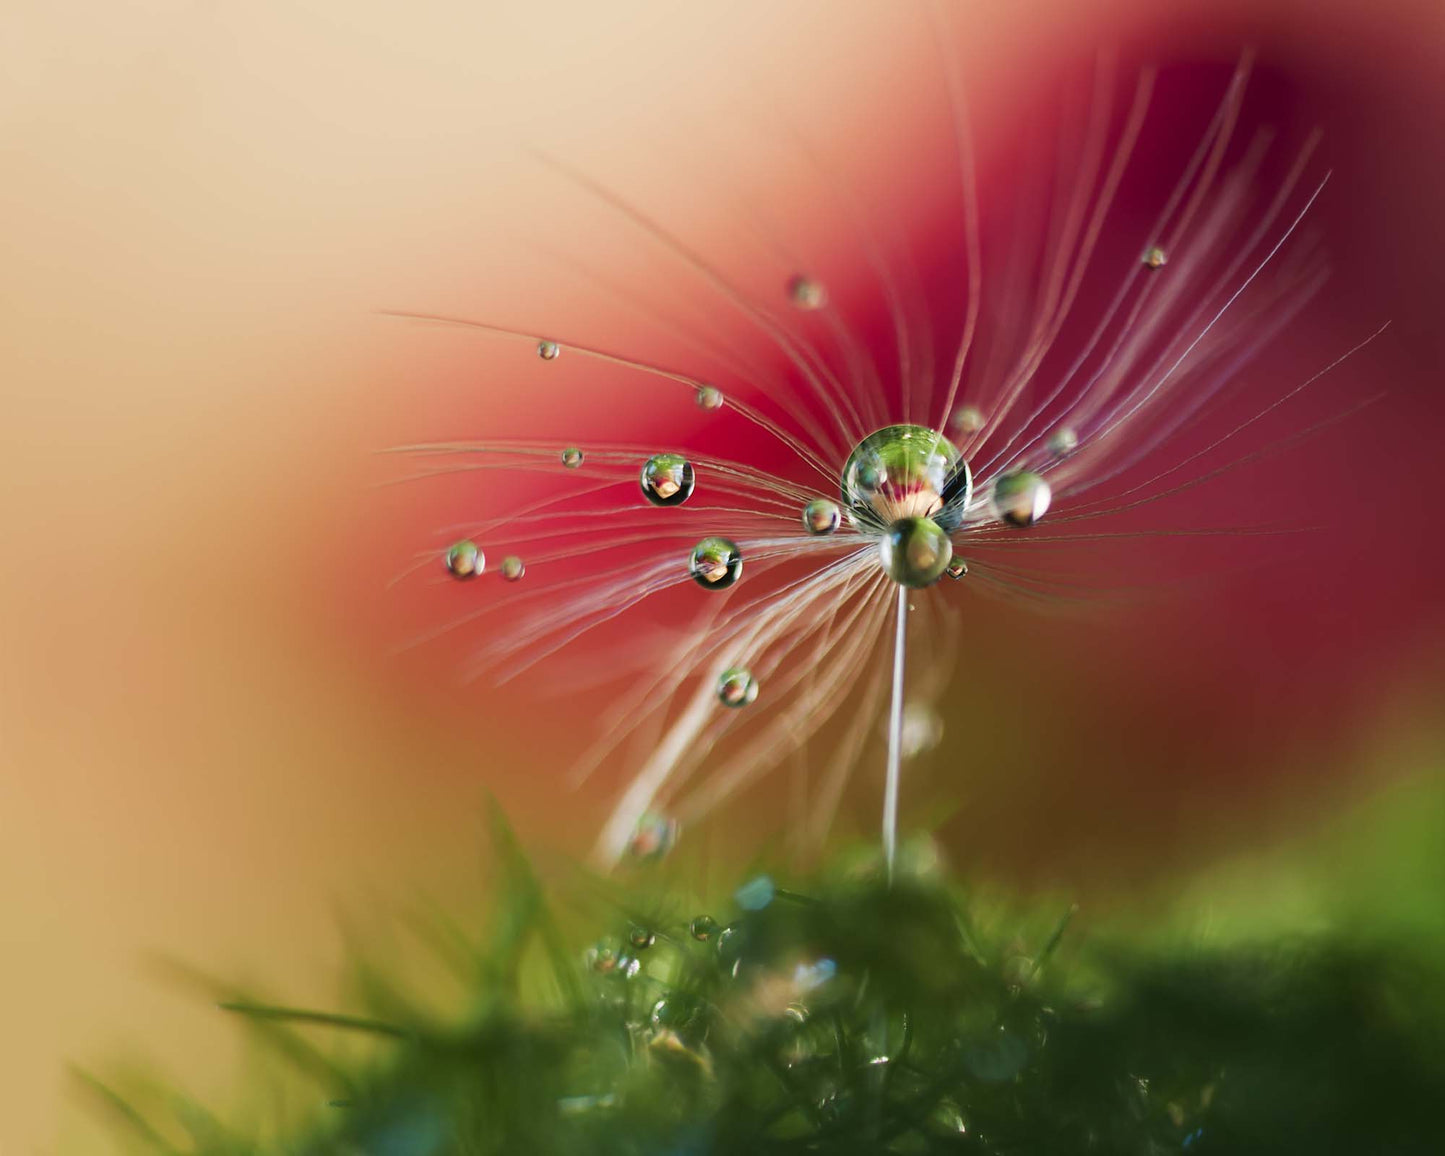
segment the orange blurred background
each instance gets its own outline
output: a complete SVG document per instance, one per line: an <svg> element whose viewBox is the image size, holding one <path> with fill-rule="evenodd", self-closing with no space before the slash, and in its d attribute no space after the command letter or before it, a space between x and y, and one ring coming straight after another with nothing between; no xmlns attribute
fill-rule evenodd
<svg viewBox="0 0 1445 1156"><path fill-rule="evenodd" d="M531 146L625 175L629 189L677 190L677 229L706 248L720 200L686 195L709 165L762 185L775 154L750 148L742 107L784 99L821 150L864 155L875 172L904 167L918 140L900 127L934 88L927 21L887 4L521 4L153 3L21 8L0 51L0 306L0 511L7 533L0 589L0 1153L95 1149L100 1135L65 1110L64 1061L144 1052L213 1093L235 1072L234 1025L157 980L146 960L161 953L324 1004L340 954L332 904L368 894L464 894L475 880L482 787L497 791L530 837L579 853L595 830L597 796L571 804L547 770L573 752L534 684L495 695L455 685L445 650L394 659L403 614L383 586L409 542L414 498L383 487L374 451L407 440L536 422L591 428L645 413L600 388L558 391L533 363L499 378L484 346L385 322L376 309L438 309L531 326L600 324L596 303L546 252L606 258L617 243L577 228L577 200L527 154ZM1364 511L1379 505L1386 532L1344 542L1339 567L1360 569L1345 645L1308 701L1279 707L1289 674L1277 663L1250 730L1248 651L1236 638L1159 674L1158 654L1202 627L1150 618L1151 645L1004 612L971 632L996 691L952 703L949 748L976 734L978 777L964 799L978 819L957 829L961 862L994 875L1103 889L1199 862L1326 815L1402 768L1438 762L1441 736L1430 728L1445 667L1436 522L1441 308L1445 20L1433 3L1271 3L1180 5L1164 22L1144 4L953 4L969 76L998 94L1027 93L1056 51L1115 38L1212 59L1253 38L1330 131L1338 192L1326 226L1346 283L1319 322L1397 320L1355 381L1387 379L1398 400L1360 436L1332 443L1382 470L1346 483ZM773 205L779 220L806 219L806 190L789 187ZM1180 767L1178 733L1197 726L1197 766ZM1026 706L1040 696L1052 703L1050 726L1032 729ZM1082 750L1094 774L1053 770ZM1210 779L1199 767L1222 762L1239 771ZM1234 679L1215 709L1205 687ZM1054 655L1043 676L1028 653Z"/></svg>

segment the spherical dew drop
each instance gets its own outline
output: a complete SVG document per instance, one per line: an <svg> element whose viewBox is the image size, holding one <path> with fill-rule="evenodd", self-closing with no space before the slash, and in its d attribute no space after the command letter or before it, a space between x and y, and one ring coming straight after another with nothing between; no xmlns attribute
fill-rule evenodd
<svg viewBox="0 0 1445 1156"><path fill-rule="evenodd" d="M472 540L464 539L453 544L444 554L444 565L453 578L463 581L475 578L485 570L485 557L483 552Z"/></svg>
<svg viewBox="0 0 1445 1156"><path fill-rule="evenodd" d="M691 463L678 454L658 454L649 458L642 468L640 479L640 487L647 500L654 505L664 507L680 505L691 496L695 483L695 474Z"/></svg>
<svg viewBox="0 0 1445 1156"><path fill-rule="evenodd" d="M719 701L725 706L732 708L740 708L754 702L758 695L759 683L748 669L741 667L734 667L723 672L718 681L717 694Z"/></svg>
<svg viewBox="0 0 1445 1156"><path fill-rule="evenodd" d="M739 578L742 568L742 555L737 545L727 538L714 536L702 539L692 550L689 560L689 573L700 586L709 589L724 589L734 584Z"/></svg>
<svg viewBox="0 0 1445 1156"><path fill-rule="evenodd" d="M924 517L905 517L895 521L879 541L880 564L889 577L900 585L911 588L923 588L936 582L944 573L952 556L952 543L947 533L932 519Z"/></svg>
<svg viewBox="0 0 1445 1156"><path fill-rule="evenodd" d="M839 528L842 518L841 510L837 503L829 499L819 498L811 501L804 507L802 514L802 524L807 533L814 536L822 536L832 534Z"/></svg>
<svg viewBox="0 0 1445 1156"><path fill-rule="evenodd" d="M1052 495L1048 482L1039 474L1029 471L1014 471L1001 476L995 481L991 501L993 511L1000 520L1017 528L1027 528L1037 523L1049 509Z"/></svg>

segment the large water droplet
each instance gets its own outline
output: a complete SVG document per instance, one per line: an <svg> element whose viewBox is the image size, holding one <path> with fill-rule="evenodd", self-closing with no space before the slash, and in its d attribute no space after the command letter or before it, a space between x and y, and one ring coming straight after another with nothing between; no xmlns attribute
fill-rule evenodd
<svg viewBox="0 0 1445 1156"><path fill-rule="evenodd" d="M503 558L499 569L502 577L509 582L514 582L520 579L525 573L525 565L522 559L515 555L509 555Z"/></svg>
<svg viewBox="0 0 1445 1156"><path fill-rule="evenodd" d="M541 340L537 347L538 356L545 361L551 361L555 360L560 356L561 348L559 344L553 341L547 340Z"/></svg>
<svg viewBox="0 0 1445 1156"><path fill-rule="evenodd" d="M798 275L790 279L787 288L789 298L793 305L801 310L813 311L823 308L827 302L826 288L818 280L802 275Z"/></svg>
<svg viewBox="0 0 1445 1156"><path fill-rule="evenodd" d="M742 569L742 555L736 544L723 537L713 536L702 539L692 550L689 561L689 573L698 584L709 589L722 589L730 586L737 581Z"/></svg>
<svg viewBox="0 0 1445 1156"><path fill-rule="evenodd" d="M1015 471L1000 476L994 483L991 504L996 517L1010 525L1021 528L1032 526L1044 516L1050 506L1051 490L1047 481L1041 476L1030 471Z"/></svg>
<svg viewBox="0 0 1445 1156"><path fill-rule="evenodd" d="M758 682L747 668L735 667L727 670L719 677L717 688L718 699L723 705L733 708L739 708L755 701L759 688Z"/></svg>
<svg viewBox="0 0 1445 1156"><path fill-rule="evenodd" d="M562 463L566 468L575 469L579 467L583 464L584 458L583 451L576 447L568 447L562 451L561 456Z"/></svg>
<svg viewBox="0 0 1445 1156"><path fill-rule="evenodd" d="M1077 450L1079 443L1079 438L1075 430L1066 426L1060 428L1053 433L1048 440L1047 445L1048 452L1055 458L1063 458L1069 456Z"/></svg>
<svg viewBox="0 0 1445 1156"><path fill-rule="evenodd" d="M837 503L829 499L819 498L811 501L805 506L802 515L802 525L809 534L817 536L832 534L837 530L841 522L841 510Z"/></svg>
<svg viewBox="0 0 1445 1156"><path fill-rule="evenodd" d="M698 386L695 397L698 407L707 411L714 411L720 409L724 403L724 395L718 388L708 385Z"/></svg>
<svg viewBox="0 0 1445 1156"><path fill-rule="evenodd" d="M658 454L648 459L641 470L640 485L643 493L649 502L658 506L676 506L686 501L694 489L695 477L692 465L682 456L675 454Z"/></svg>
<svg viewBox="0 0 1445 1156"><path fill-rule="evenodd" d="M880 563L892 580L905 587L920 588L930 585L942 576L952 556L952 544L948 535L934 520L924 517L906 517L895 520L879 543Z"/></svg>
<svg viewBox="0 0 1445 1156"><path fill-rule="evenodd" d="M471 540L464 539L453 544L444 554L444 564L453 578L460 580L472 579L483 572L485 567L485 557L483 551Z"/></svg>
<svg viewBox="0 0 1445 1156"><path fill-rule="evenodd" d="M954 412L950 420L951 428L958 433L967 434L977 433L985 425L985 417L982 411L977 405L965 404L958 407Z"/></svg>
<svg viewBox="0 0 1445 1156"><path fill-rule="evenodd" d="M693 938L701 942L707 942L714 938L719 932L719 925L712 917L704 914L696 916L691 922L689 929Z"/></svg>
<svg viewBox="0 0 1445 1156"><path fill-rule="evenodd" d="M1158 269L1164 266L1168 259L1166 251L1160 246L1155 245L1146 249L1142 257L1143 264L1150 269Z"/></svg>
<svg viewBox="0 0 1445 1156"><path fill-rule="evenodd" d="M675 819L657 812L647 812L639 819L627 846L627 852L632 858L645 861L659 859L667 855L676 843L680 827Z"/></svg>
<svg viewBox="0 0 1445 1156"><path fill-rule="evenodd" d="M930 519L948 533L957 528L963 518L973 486L968 464L948 439L928 428L915 425L894 425L875 431L857 445L845 463L841 481L841 495L846 511L863 532L882 533L900 519L914 518Z"/></svg>

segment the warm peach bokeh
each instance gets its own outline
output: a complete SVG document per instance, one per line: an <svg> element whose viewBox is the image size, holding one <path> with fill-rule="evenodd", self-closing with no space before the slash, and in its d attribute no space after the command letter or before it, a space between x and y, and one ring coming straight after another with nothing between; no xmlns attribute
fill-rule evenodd
<svg viewBox="0 0 1445 1156"><path fill-rule="evenodd" d="M545 770L535 770L568 749L561 735L530 736L517 721L553 708L525 684L495 699L451 684L445 651L422 656L439 678L389 656L402 618L382 588L413 516L406 492L376 490L376 448L530 418L618 421L613 397L601 389L557 395L534 366L500 383L476 343L426 337L373 316L382 307L452 310L523 324L599 324L586 295L544 252L559 237L577 257L613 255L619 241L577 227L578 202L526 154L532 143L627 176L629 188L676 191L677 227L705 243L721 201L689 193L719 162L741 182L763 183L774 151L749 149L743 109L785 96L820 147L904 168L929 85L891 86L935 67L924 21L881 4L555 5L208 4L157 3L14 12L0 57L0 350L0 509L7 535L0 594L0 1153L51 1150L64 1088L62 1061L142 1048L205 1088L224 1084L234 1034L225 1020L157 982L144 965L154 951L322 999L337 952L329 905L371 887L448 889L472 871L481 787L495 787L531 830L579 848L595 816L568 808ZM1368 365L1398 399L1346 448L1379 472L1347 479L1359 517L1378 504L1381 529L1348 537L1328 586L1354 673L1317 648L1327 676L1308 698L1329 714L1332 782L1374 767L1398 738L1380 722L1437 687L1442 657L1436 521L1441 228L1442 21L1433 3L1186 5L1163 30L1130 6L956 4L971 75L997 93L1020 90L1059 47L1122 34L1210 56L1257 35L1265 62L1321 107L1338 173L1327 228L1348 283L1318 323L1323 334L1347 316L1397 319ZM1174 837L1189 806L1221 830L1218 792L1169 793L1141 772L1193 718L1207 760L1236 765L1251 733L1211 734L1211 717L1241 718L1239 683L1212 709L1209 688L1244 660L1226 639L1157 676L1158 652L1110 635L1082 681L1088 634L1069 632L1053 683L1059 723L1017 748L1018 727L979 728L981 758L1001 779L978 862L1016 869L1061 839L1057 873L1098 875L1097 846L1053 829L1081 811L1126 843L1142 806ZM1285 784L1327 756L1301 737L1319 720L1288 698L1285 665L1265 662L1270 716L1300 742L1270 747ZM1094 786L1017 775L1085 745ZM1053 629L1010 618L977 632L979 649ZM806 220L805 188L778 189L777 218ZM1279 647L1295 644L1301 620L1281 598Z"/></svg>

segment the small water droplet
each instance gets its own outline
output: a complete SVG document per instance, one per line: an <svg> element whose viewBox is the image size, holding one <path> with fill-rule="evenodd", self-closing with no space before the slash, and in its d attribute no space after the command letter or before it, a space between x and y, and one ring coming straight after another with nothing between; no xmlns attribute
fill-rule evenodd
<svg viewBox="0 0 1445 1156"><path fill-rule="evenodd" d="M1159 269L1167 263L1168 258L1166 252L1162 247L1155 245L1146 249L1142 257L1143 264L1150 269Z"/></svg>
<svg viewBox="0 0 1445 1156"><path fill-rule="evenodd" d="M525 565L522 559L514 554L504 557L500 565L500 573L505 580L512 582L519 580L525 574Z"/></svg>
<svg viewBox="0 0 1445 1156"><path fill-rule="evenodd" d="M815 311L824 307L828 299L826 289L818 280L798 274L789 280L787 290L790 301L798 310Z"/></svg>
<svg viewBox="0 0 1445 1156"><path fill-rule="evenodd" d="M773 901L776 889L771 877L760 875L749 881L737 890L734 897L743 910L756 911L764 909Z"/></svg>
<svg viewBox="0 0 1445 1156"><path fill-rule="evenodd" d="M966 561L961 557L956 555L950 559L945 569L945 574L952 579L958 580L964 577L968 574L968 567Z"/></svg>
<svg viewBox="0 0 1445 1156"><path fill-rule="evenodd" d="M835 533L841 522L841 510L837 503L827 499L820 498L810 501L804 508L802 514L802 525L808 533L815 536L820 536Z"/></svg>
<svg viewBox="0 0 1445 1156"><path fill-rule="evenodd" d="M650 928L640 925L633 925L629 932L629 941L635 950L644 950L652 946L655 941L655 934Z"/></svg>
<svg viewBox="0 0 1445 1156"><path fill-rule="evenodd" d="M658 454L649 458L642 468L640 479L641 490L649 502L658 506L676 506L686 501L693 491L695 483L694 468L683 456L675 454Z"/></svg>
<svg viewBox="0 0 1445 1156"><path fill-rule="evenodd" d="M723 672L718 681L717 688L717 697L724 706L738 708L748 705L755 701L759 690L759 684L750 671L742 667L734 667Z"/></svg>
<svg viewBox="0 0 1445 1156"><path fill-rule="evenodd" d="M995 481L991 501L993 511L999 519L1015 527L1024 528L1034 525L1046 514L1051 502L1051 488L1043 477L1030 471L1016 471L1002 475Z"/></svg>
<svg viewBox="0 0 1445 1156"><path fill-rule="evenodd" d="M719 926L715 919L707 915L698 915L691 921L689 929L693 938L701 942L708 942L718 934Z"/></svg>
<svg viewBox="0 0 1445 1156"><path fill-rule="evenodd" d="M937 746L943 736L943 721L927 703L908 703L904 709L902 723L902 753L905 758L912 758Z"/></svg>
<svg viewBox="0 0 1445 1156"><path fill-rule="evenodd" d="M584 962L589 969L599 974L610 974L617 970L622 955L620 943L609 937L598 942L584 953Z"/></svg>
<svg viewBox="0 0 1445 1156"><path fill-rule="evenodd" d="M879 542L879 559L883 569L891 579L902 586L920 588L930 585L942 576L952 556L952 544L948 535L932 519L924 517L905 517L894 521Z"/></svg>
<svg viewBox="0 0 1445 1156"><path fill-rule="evenodd" d="M485 555L471 540L464 539L453 544L444 554L444 563L451 576L458 580L468 580L474 578L483 572L485 567Z"/></svg>
<svg viewBox="0 0 1445 1156"><path fill-rule="evenodd" d="M698 407L707 411L714 411L720 409L724 403L724 396L721 390L709 385L698 386L695 397Z"/></svg>
<svg viewBox="0 0 1445 1156"><path fill-rule="evenodd" d="M568 447L562 451L561 456L562 464L569 469L575 469L579 467L583 464L584 458L583 452L580 448L574 447Z"/></svg>
<svg viewBox="0 0 1445 1156"><path fill-rule="evenodd" d="M635 859L645 861L660 859L669 853L677 841L679 826L676 820L656 812L647 812L639 819L627 846L628 854Z"/></svg>
<svg viewBox="0 0 1445 1156"><path fill-rule="evenodd" d="M985 416L979 407L971 404L966 404L958 407L952 415L950 423L952 428L957 432L967 434L976 433L982 429L985 423Z"/></svg>
<svg viewBox="0 0 1445 1156"><path fill-rule="evenodd" d="M634 978L640 973L642 966L640 959L634 956L623 956L619 958L618 971L624 978L630 979Z"/></svg>
<svg viewBox="0 0 1445 1156"><path fill-rule="evenodd" d="M1048 452L1056 458L1063 458L1069 456L1077 450L1079 443L1079 438L1076 432L1070 427L1061 427L1052 434L1048 440L1047 445Z"/></svg>
<svg viewBox="0 0 1445 1156"><path fill-rule="evenodd" d="M731 925L722 929L717 936L716 942L719 959L724 967L735 971L740 960L743 947L743 936L741 928L736 925Z"/></svg>
<svg viewBox="0 0 1445 1156"><path fill-rule="evenodd" d="M656 1000L651 1010L650 1021L653 1028L660 1031L671 1031L683 1034L699 1026L703 1009L702 1003L697 997L681 992L672 992Z"/></svg>
<svg viewBox="0 0 1445 1156"><path fill-rule="evenodd" d="M541 340L537 347L538 356L545 361L554 361L560 356L561 348L558 343L548 340Z"/></svg>
<svg viewBox="0 0 1445 1156"><path fill-rule="evenodd" d="M689 573L699 585L709 589L723 589L735 583L740 575L742 567L742 555L737 545L724 537L713 536L702 539L692 550L689 561Z"/></svg>

